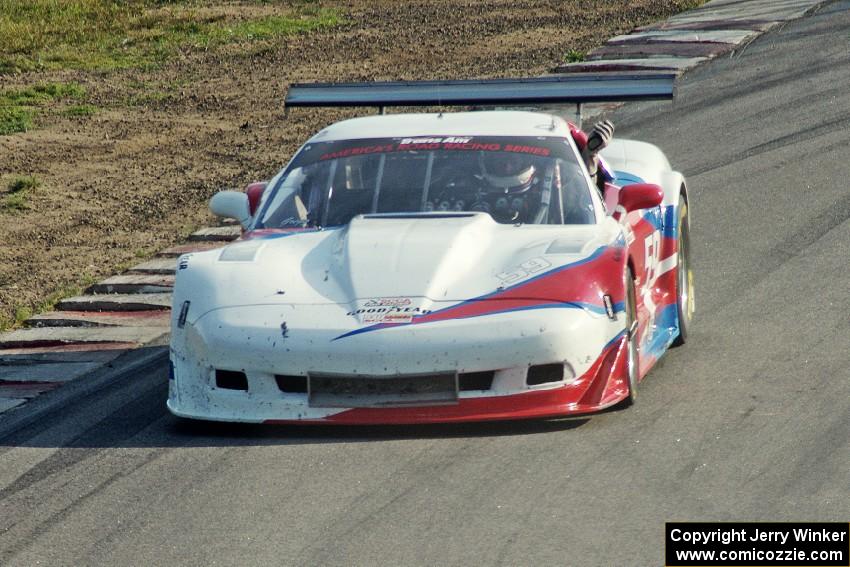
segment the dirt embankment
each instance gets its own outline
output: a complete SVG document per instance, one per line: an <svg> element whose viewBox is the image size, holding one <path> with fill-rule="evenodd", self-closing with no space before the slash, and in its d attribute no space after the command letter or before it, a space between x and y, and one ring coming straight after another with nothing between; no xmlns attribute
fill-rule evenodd
<svg viewBox="0 0 850 567"><path fill-rule="evenodd" d="M691 0L411 0L323 2L341 12L347 23L333 29L282 38L269 47L231 45L209 52L189 50L154 71L127 70L107 72L57 71L0 77L4 89L44 82L78 82L86 88L88 103L100 109L92 116L79 117L51 115L30 132L0 137L0 193L16 175L34 175L43 182L27 196L28 211L0 211L0 327L12 321L20 308L34 308L50 294L111 273L185 237L193 229L212 222L205 203L214 192L272 176L309 134L350 113L331 110L296 110L285 119L281 102L288 82L535 76L549 71L569 50L588 51L614 35L665 17L695 3ZM274 5L245 4L239 10L274 11Z"/></svg>

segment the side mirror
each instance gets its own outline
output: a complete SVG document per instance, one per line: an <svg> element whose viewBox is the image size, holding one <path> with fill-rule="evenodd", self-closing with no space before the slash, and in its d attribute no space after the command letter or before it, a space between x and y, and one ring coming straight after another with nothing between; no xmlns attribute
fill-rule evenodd
<svg viewBox="0 0 850 567"><path fill-rule="evenodd" d="M244 229L249 227L251 219L251 214L249 208L249 200L247 194L240 192L227 190L219 192L212 197L209 204L210 209L216 216L237 219Z"/></svg>
<svg viewBox="0 0 850 567"><path fill-rule="evenodd" d="M619 193L618 205L624 209L626 213L642 209L652 208L660 205L663 200L663 191L661 187L655 184L641 183L629 185L622 187Z"/></svg>
<svg viewBox="0 0 850 567"><path fill-rule="evenodd" d="M267 182L255 182L248 185L245 191L248 197L249 203L249 210L252 217L256 213L265 190L268 184Z"/></svg>

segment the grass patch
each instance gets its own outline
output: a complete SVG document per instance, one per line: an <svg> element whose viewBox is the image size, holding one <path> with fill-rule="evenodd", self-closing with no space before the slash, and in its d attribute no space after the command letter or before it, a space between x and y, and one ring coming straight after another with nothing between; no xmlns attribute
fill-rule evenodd
<svg viewBox="0 0 850 567"><path fill-rule="evenodd" d="M19 176L15 178L8 184L8 193L19 193L35 189L41 185L41 183L36 177L31 175L32 176Z"/></svg>
<svg viewBox="0 0 850 567"><path fill-rule="evenodd" d="M582 51L574 49L570 49L563 57L563 61L567 63L574 63L581 62L585 61L586 57L586 53Z"/></svg>
<svg viewBox="0 0 850 567"><path fill-rule="evenodd" d="M231 26L220 26L210 27L207 32L210 41L217 41L223 43L237 41L244 41L267 40L282 36L317 30L337 25L341 22L336 12L328 10L317 10L313 15L296 18L281 16L270 16L251 21L241 22Z"/></svg>
<svg viewBox="0 0 850 567"><path fill-rule="evenodd" d="M65 108L62 112L63 115L73 117L79 117L90 116L96 113L98 109L92 105L85 104L83 105L75 105Z"/></svg>
<svg viewBox="0 0 850 567"><path fill-rule="evenodd" d="M30 209L27 200L31 192L38 187L42 183L34 176L18 176L9 183L6 194L0 201L0 210L12 213L18 213Z"/></svg>
<svg viewBox="0 0 850 567"><path fill-rule="evenodd" d="M0 94L0 105L15 106L34 106L60 99L83 99L86 93L85 88L76 83L44 83L34 86L16 90L13 89L4 91Z"/></svg>
<svg viewBox="0 0 850 567"><path fill-rule="evenodd" d="M5 314L0 314L0 332L9 330L20 327L25 321L33 316L33 309L29 306L23 305L13 305L10 311Z"/></svg>
<svg viewBox="0 0 850 567"><path fill-rule="evenodd" d="M15 324L18 325L22 323L28 319L33 316L33 312L31 308L27 306L23 306L21 307L17 307L15 311Z"/></svg>
<svg viewBox="0 0 850 567"><path fill-rule="evenodd" d="M35 117L38 113L38 108L46 104L59 100L80 100L85 98L86 92L85 88L76 83L44 83L20 89L7 89L0 92L0 136L23 132L32 129Z"/></svg>
<svg viewBox="0 0 850 567"><path fill-rule="evenodd" d="M270 5L277 13L248 18L222 6L210 6L190 0L135 0L120 2L108 0L4 0L0 6L0 74L45 69L88 69L105 70L135 67L154 68L176 53L194 49L206 50L229 43L270 41L282 36L322 29L340 24L343 20L337 11L318 7L310 3L296 3L280 8Z"/></svg>
<svg viewBox="0 0 850 567"><path fill-rule="evenodd" d="M0 204L0 206L4 211L12 213L19 213L30 209L30 207L27 203L27 193L19 193L5 196Z"/></svg>
<svg viewBox="0 0 850 567"><path fill-rule="evenodd" d="M18 107L8 107L0 106L0 136L8 135L20 132L26 132L32 128L34 112L30 109Z"/></svg>

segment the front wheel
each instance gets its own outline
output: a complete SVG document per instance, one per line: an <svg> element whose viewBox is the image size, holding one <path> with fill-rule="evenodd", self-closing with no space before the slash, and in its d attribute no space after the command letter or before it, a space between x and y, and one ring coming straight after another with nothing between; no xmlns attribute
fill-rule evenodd
<svg viewBox="0 0 850 567"><path fill-rule="evenodd" d="M678 205L677 241L678 245L676 289L678 323L679 335L674 339L673 346L679 346L686 343L695 308L694 297L694 282L693 273L690 266L690 234L688 218L688 210L687 201L680 195Z"/></svg>

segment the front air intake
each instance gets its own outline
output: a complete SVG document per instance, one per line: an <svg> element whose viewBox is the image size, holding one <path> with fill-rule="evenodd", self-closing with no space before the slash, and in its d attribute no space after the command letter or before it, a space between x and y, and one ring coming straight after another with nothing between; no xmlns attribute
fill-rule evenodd
<svg viewBox="0 0 850 567"><path fill-rule="evenodd" d="M526 383L530 386L563 381L564 375L564 364L547 364L545 365L539 365L531 366L528 371Z"/></svg>
<svg viewBox="0 0 850 567"><path fill-rule="evenodd" d="M279 389L285 393L308 393L307 381L307 376L289 375L275 375L275 379Z"/></svg>
<svg viewBox="0 0 850 567"><path fill-rule="evenodd" d="M485 371L481 372L461 373L458 378L460 391L485 391L491 389L495 374L495 371Z"/></svg>
<svg viewBox="0 0 850 567"><path fill-rule="evenodd" d="M236 371L216 369L215 373L216 387L223 389L247 391L248 389L248 382L245 373L241 371Z"/></svg>
<svg viewBox="0 0 850 567"><path fill-rule="evenodd" d="M393 407L438 405L458 403L458 381L456 372L433 374L393 376L370 376L309 374L309 395L308 402L311 407Z"/></svg>

